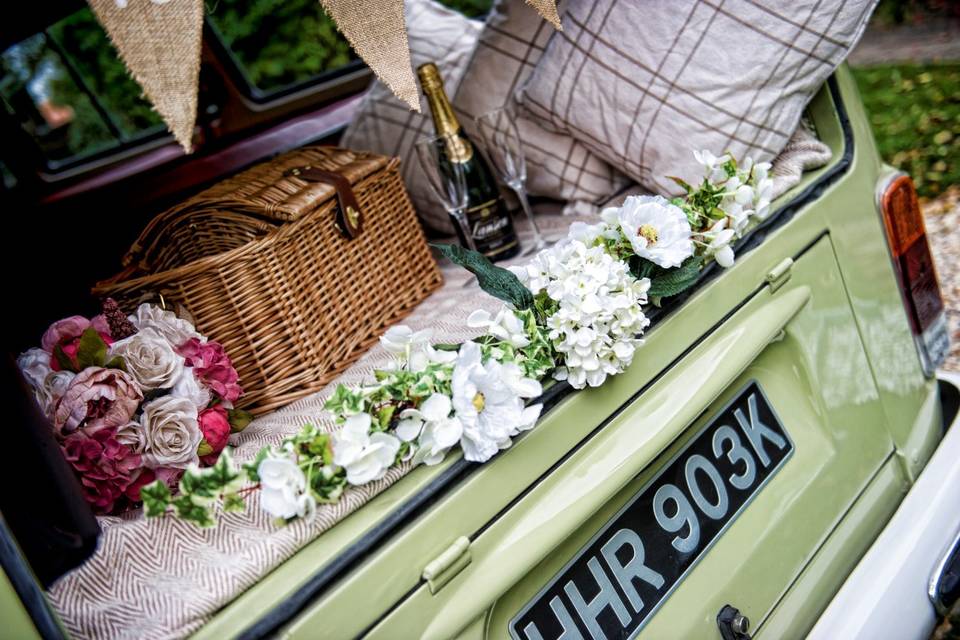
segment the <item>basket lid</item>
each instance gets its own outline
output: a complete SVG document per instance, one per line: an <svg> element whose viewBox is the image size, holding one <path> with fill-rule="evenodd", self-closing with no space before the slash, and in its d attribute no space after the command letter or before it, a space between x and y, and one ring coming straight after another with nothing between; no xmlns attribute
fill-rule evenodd
<svg viewBox="0 0 960 640"><path fill-rule="evenodd" d="M336 188L328 183L308 181L291 174L291 170L312 167L341 174L353 185L384 167L392 160L385 156L328 146L307 146L286 153L252 167L209 188L187 201L185 205L222 202L230 209L241 209L281 221L292 221L313 210L336 195Z"/></svg>

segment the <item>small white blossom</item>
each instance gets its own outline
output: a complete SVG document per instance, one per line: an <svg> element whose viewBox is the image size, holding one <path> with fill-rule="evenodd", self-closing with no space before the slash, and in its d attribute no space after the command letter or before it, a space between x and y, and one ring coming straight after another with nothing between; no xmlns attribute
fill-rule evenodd
<svg viewBox="0 0 960 640"><path fill-rule="evenodd" d="M735 255L730 244L734 239L736 235L734 229L727 228L727 217L718 221L708 230L701 234L707 244L706 251L706 255L713 256L717 263L724 268L733 267Z"/></svg>
<svg viewBox="0 0 960 640"><path fill-rule="evenodd" d="M272 516L286 520L297 517L312 519L316 510L316 501L307 487L306 477L296 462L288 455L273 454L262 460L257 470L261 485L260 506Z"/></svg>
<svg viewBox="0 0 960 640"><path fill-rule="evenodd" d="M471 313L467 320L467 325L472 328L483 328L490 335L517 348L521 348L529 345L530 341L526 334L523 322L508 308L502 307L496 316L492 316L487 310L479 309Z"/></svg>
<svg viewBox="0 0 960 640"><path fill-rule="evenodd" d="M334 463L346 470L348 484L360 485L382 478L393 463L399 450L400 441L396 436L381 432L371 433L371 417L367 412L348 416L342 429L333 436Z"/></svg>
<svg viewBox="0 0 960 640"><path fill-rule="evenodd" d="M395 435L405 442L416 441L416 450L412 457L415 464L435 465L442 461L448 451L460 440L462 433L462 424L458 418L450 416L452 405L450 397L435 392L417 409L407 409L401 412Z"/></svg>
<svg viewBox="0 0 960 640"><path fill-rule="evenodd" d="M389 328L380 339L381 345L391 354L404 357L406 359L413 348L418 347L428 342L432 335L432 329L426 329L414 332L408 325L396 325Z"/></svg>

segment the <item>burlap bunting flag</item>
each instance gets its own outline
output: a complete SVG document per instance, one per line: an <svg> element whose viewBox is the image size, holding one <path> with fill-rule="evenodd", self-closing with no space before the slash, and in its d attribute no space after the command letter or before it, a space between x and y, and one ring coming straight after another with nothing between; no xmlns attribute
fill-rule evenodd
<svg viewBox="0 0 960 640"><path fill-rule="evenodd" d="M412 110L420 112L419 94L411 62L405 22L403 0L321 0L322 5L357 53L396 96L408 104Z"/></svg>
<svg viewBox="0 0 960 640"><path fill-rule="evenodd" d="M87 0L130 72L178 142L189 154L196 115L203 17L203 0ZM410 58L402 0L320 0L323 6L358 54L394 93L416 111L420 110L419 94ZM555 0L525 0L557 29L562 29Z"/></svg>
<svg viewBox="0 0 960 640"><path fill-rule="evenodd" d="M148 0L88 0L89 4L107 33L134 79L139 83L148 99L165 122L179 144L189 153L196 116L204 6L202 0L168 0L164 2Z"/></svg>

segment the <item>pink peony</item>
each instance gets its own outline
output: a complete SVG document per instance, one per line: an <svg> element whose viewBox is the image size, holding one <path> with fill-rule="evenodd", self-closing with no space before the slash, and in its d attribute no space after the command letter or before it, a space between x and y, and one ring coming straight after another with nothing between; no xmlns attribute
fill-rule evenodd
<svg viewBox="0 0 960 640"><path fill-rule="evenodd" d="M62 367L54 354L55 347L60 346L68 358L75 363L81 336L86 329L92 326L109 346L113 341L105 316L101 314L90 320L78 315L69 317L53 323L43 335L41 343L44 350L51 354L50 359L50 368L58 372Z"/></svg>
<svg viewBox="0 0 960 640"><path fill-rule="evenodd" d="M204 438L212 449L211 453L200 458L204 464L211 465L215 463L220 453L226 446L231 430L226 409L221 405L217 405L199 413L199 425Z"/></svg>
<svg viewBox="0 0 960 640"><path fill-rule="evenodd" d="M224 401L233 404L242 395L242 390L239 384L239 377L222 345L214 341L203 343L198 338L192 338L177 348L177 352L185 358L186 365L193 368L194 375Z"/></svg>
<svg viewBox="0 0 960 640"><path fill-rule="evenodd" d="M54 412L54 426L59 435L67 435L82 428L88 436L104 429L113 429L128 424L144 397L135 380L122 370L90 367L75 376L57 403Z"/></svg>
<svg viewBox="0 0 960 640"><path fill-rule="evenodd" d="M141 456L116 440L110 430L102 429L91 436L81 433L76 433L68 437L63 444L64 455L78 474L85 498L98 513L111 513L133 484L137 482L141 474ZM136 495L139 497L139 486Z"/></svg>

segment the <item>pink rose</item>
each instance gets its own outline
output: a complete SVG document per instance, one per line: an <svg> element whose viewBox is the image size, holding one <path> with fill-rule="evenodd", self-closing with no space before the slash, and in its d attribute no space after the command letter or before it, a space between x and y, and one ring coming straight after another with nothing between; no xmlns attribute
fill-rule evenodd
<svg viewBox="0 0 960 640"><path fill-rule="evenodd" d="M205 441L211 446L212 452L199 458L204 465L211 465L215 463L220 453L226 446L231 430L226 409L221 405L217 405L199 413L199 425Z"/></svg>
<svg viewBox="0 0 960 640"><path fill-rule="evenodd" d="M50 359L50 368L58 372L62 367L53 352L58 345L70 360L75 363L81 336L86 329L92 326L109 346L113 342L105 316L101 314L90 320L78 315L69 317L53 323L43 335L41 343L44 350L51 354Z"/></svg>
<svg viewBox="0 0 960 640"><path fill-rule="evenodd" d="M89 436L103 429L113 429L128 424L143 398L142 393L135 381L128 374L121 370L90 367L79 373L73 379L56 405L54 412L54 426L59 435L67 435L82 428Z"/></svg>
<svg viewBox="0 0 960 640"><path fill-rule="evenodd" d="M63 451L66 458L78 474L86 501L92 505L97 512L104 513L112 512L127 491L141 476L141 456L116 440L110 430L102 430L90 436L82 433L76 433L68 437L63 444Z"/></svg>
<svg viewBox="0 0 960 640"><path fill-rule="evenodd" d="M239 384L239 377L222 345L214 341L203 343L198 338L192 338L177 348L177 352L185 358L186 365L193 368L194 375L224 401L233 404L242 395L242 390Z"/></svg>

